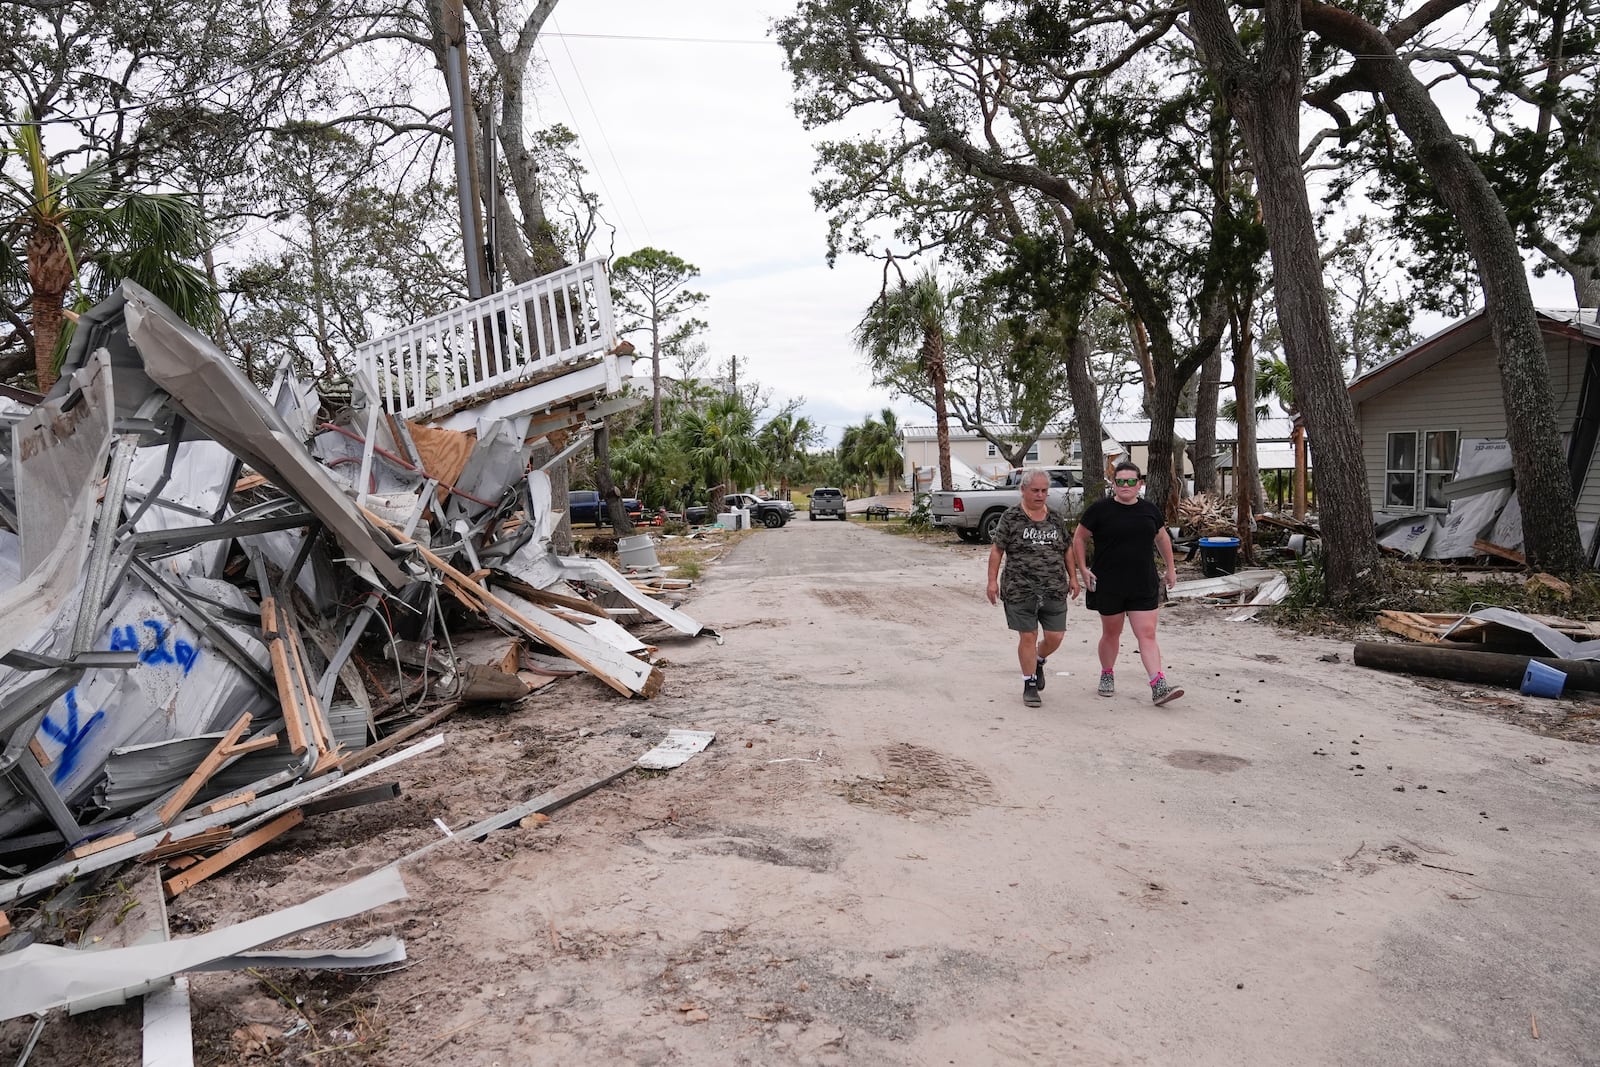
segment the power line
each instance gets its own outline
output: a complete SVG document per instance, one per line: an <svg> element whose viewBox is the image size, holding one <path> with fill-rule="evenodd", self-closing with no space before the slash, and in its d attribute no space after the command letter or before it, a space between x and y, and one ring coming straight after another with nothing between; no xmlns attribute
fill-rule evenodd
<svg viewBox="0 0 1600 1067"><path fill-rule="evenodd" d="M563 39L563 46L578 84L591 113L594 117L597 131L611 159L619 180L643 229L646 242L654 244L648 222L638 204L626 175L604 130L604 126L589 94L575 58L566 44L564 35L558 31L553 35ZM554 14L550 17L554 25ZM547 63L549 58L546 51Z"/></svg>

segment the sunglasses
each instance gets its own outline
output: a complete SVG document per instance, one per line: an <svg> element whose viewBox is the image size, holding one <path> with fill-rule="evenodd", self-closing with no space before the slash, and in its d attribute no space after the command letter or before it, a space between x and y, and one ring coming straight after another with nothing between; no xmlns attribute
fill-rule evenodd
<svg viewBox="0 0 1600 1067"><path fill-rule="evenodd" d="M1120 486L1136 486L1141 479L1137 478L1117 478L1113 479L1115 485Z"/></svg>

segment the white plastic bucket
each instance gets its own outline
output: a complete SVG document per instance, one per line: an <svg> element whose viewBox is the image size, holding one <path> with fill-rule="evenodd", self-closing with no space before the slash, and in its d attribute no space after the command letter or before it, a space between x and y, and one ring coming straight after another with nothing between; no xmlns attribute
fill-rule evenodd
<svg viewBox="0 0 1600 1067"><path fill-rule="evenodd" d="M631 535L618 540L618 557L623 566L637 568L650 568L658 566L658 561L653 540L649 535Z"/></svg>

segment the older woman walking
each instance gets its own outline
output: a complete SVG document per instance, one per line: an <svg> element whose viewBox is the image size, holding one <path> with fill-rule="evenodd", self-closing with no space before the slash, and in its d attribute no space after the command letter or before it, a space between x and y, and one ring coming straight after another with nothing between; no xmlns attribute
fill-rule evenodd
<svg viewBox="0 0 1600 1067"><path fill-rule="evenodd" d="M1144 476L1136 464L1123 460L1113 468L1113 494L1087 507L1074 534L1074 551L1068 559L1085 569L1083 578L1088 597L1086 604L1102 617L1098 654L1100 669L1098 694L1109 698L1115 691L1114 667L1125 619L1131 624L1141 660L1147 673L1153 703L1160 706L1184 694L1165 677L1156 633L1161 590L1154 557L1159 552L1165 564L1164 584L1170 589L1176 582L1174 555L1162 510L1138 494ZM1090 541L1093 545L1093 564L1087 564Z"/></svg>

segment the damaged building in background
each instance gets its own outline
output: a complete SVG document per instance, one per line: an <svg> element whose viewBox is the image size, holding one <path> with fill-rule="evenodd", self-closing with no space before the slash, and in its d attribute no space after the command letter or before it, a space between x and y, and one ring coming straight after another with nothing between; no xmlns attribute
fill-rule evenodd
<svg viewBox="0 0 1600 1067"><path fill-rule="evenodd" d="M711 633L664 601L661 570L626 574L600 560L554 554L549 540L559 521L547 472L586 445L589 423L630 405L631 349L613 334L607 277L595 260L404 329L361 348L348 406L336 412L285 367L264 395L209 341L132 283L81 319L58 386L38 405L0 399L8 423L0 490L0 907L127 858L175 855L165 886L169 897L249 851L286 811L420 735L465 699L513 700L559 676L587 672L624 697L650 698L662 684L653 649L617 620L662 624L688 636ZM530 446L543 441L548 460L530 465Z"/></svg>

